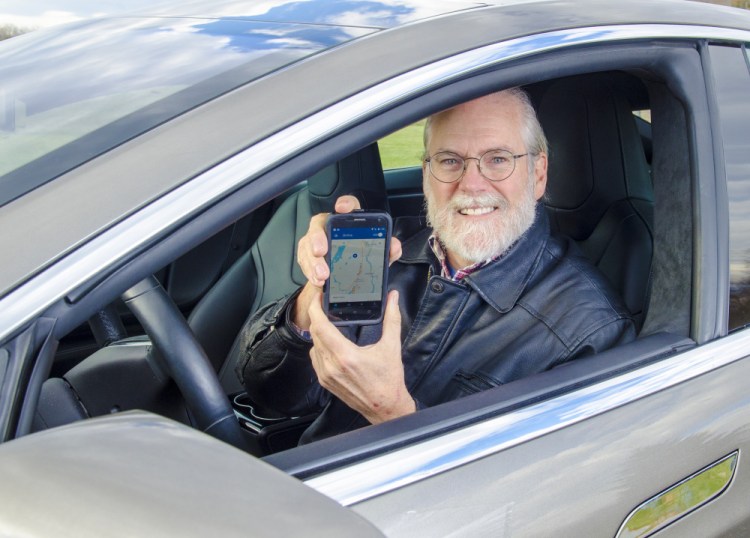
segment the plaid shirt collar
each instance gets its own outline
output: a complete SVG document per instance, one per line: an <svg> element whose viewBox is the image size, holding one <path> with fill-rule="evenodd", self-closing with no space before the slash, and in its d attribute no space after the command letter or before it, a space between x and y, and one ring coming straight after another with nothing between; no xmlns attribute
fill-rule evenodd
<svg viewBox="0 0 750 538"><path fill-rule="evenodd" d="M429 246L439 261L441 266L441 276L455 281L459 281L499 258L501 256L496 256L483 261L477 262L469 266L453 271L451 267L448 265L447 258L444 248L435 234L431 234L428 240Z"/></svg>

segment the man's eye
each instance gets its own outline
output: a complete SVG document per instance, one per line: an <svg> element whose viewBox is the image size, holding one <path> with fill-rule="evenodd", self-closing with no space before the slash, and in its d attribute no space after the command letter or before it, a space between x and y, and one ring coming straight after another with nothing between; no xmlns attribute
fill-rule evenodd
<svg viewBox="0 0 750 538"><path fill-rule="evenodd" d="M445 158L440 160L440 165L444 167L455 167L460 165L460 161L458 159L454 158Z"/></svg>
<svg viewBox="0 0 750 538"><path fill-rule="evenodd" d="M492 156L491 161L492 164L496 165L500 165L504 164L508 162L508 160L506 157L502 156L494 155L496 156Z"/></svg>

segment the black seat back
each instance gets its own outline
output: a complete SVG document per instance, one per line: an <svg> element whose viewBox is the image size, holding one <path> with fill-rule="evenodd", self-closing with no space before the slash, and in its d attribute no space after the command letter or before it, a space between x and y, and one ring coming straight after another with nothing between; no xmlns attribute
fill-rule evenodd
<svg viewBox="0 0 750 538"><path fill-rule="evenodd" d="M632 99L644 99L645 90L627 76L600 74L556 81L537 91L535 98L540 121L548 138L550 147L550 166L545 201L553 230L571 237L609 279L620 293L640 328L648 303L653 247L653 216L654 198L649 165L633 112Z"/></svg>
<svg viewBox="0 0 750 538"><path fill-rule="evenodd" d="M325 168L308 179L306 185L286 198L271 218L256 242L244 255L240 257L204 297L190 315L189 323L218 372L223 386L228 393L239 392L242 388L234 373L234 357L228 357L232 345L246 318L264 304L286 295L306 282L296 262L297 242L307 231L310 219L314 214L332 211L336 199L343 194L352 194L358 197L363 208L388 210L385 184L377 144L373 144Z"/></svg>

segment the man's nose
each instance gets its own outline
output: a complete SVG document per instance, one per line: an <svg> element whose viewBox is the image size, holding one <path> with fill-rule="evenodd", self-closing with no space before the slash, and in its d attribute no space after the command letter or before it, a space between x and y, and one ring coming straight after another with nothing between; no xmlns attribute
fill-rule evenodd
<svg viewBox="0 0 750 538"><path fill-rule="evenodd" d="M463 190L470 191L485 190L487 181L481 173L479 167L479 159L475 158L467 158L465 161L465 169L463 177L461 178L460 185Z"/></svg>

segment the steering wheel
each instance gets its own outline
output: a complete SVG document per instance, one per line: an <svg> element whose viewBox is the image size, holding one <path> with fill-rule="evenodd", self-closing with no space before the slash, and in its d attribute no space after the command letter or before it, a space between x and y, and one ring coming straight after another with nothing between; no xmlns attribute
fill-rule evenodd
<svg viewBox="0 0 750 538"><path fill-rule="evenodd" d="M149 276L122 294L122 299L142 325L152 342L161 353L169 373L176 383L184 398L187 406L195 419L197 428L244 451L249 451L249 445L229 401L209 360L178 308L155 277Z"/></svg>

